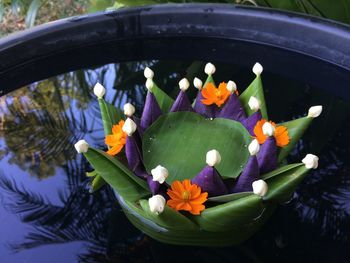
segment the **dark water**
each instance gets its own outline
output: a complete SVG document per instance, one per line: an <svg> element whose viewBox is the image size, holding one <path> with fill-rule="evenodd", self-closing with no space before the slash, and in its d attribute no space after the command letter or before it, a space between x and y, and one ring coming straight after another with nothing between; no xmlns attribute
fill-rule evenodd
<svg viewBox="0 0 350 263"><path fill-rule="evenodd" d="M97 80L107 87L107 100L121 108L126 101L133 103L140 113L145 93L143 71L145 65L152 66L156 73L155 81L171 95L176 96L178 80L185 75L192 80L195 72L202 71L204 64L200 62L154 61L139 63L112 64L98 68L64 74L22 88L0 98L0 262L61 262L190 262L309 262L350 262L349 242L350 226L350 131L350 102L342 100L331 95L336 86L329 88L329 92L321 91L304 83L300 83L265 72L263 78L270 119L279 122L305 115L310 105L324 104L324 112L313 124L289 158L291 162L299 162L309 151L320 156L319 169L311 173L298 189L292 200L278 209L261 231L248 241L236 247L222 248L179 247L162 244L145 236L131 225L120 210L111 190L107 187L92 194L88 192L89 180L84 174L91 169L82 156L76 154L73 144L83 137L94 146L103 148L103 133L98 104L92 93L92 88ZM235 80L241 92L254 77L249 69L237 69L227 65L217 64L216 80ZM205 79L204 73L199 73L200 78Z"/></svg>

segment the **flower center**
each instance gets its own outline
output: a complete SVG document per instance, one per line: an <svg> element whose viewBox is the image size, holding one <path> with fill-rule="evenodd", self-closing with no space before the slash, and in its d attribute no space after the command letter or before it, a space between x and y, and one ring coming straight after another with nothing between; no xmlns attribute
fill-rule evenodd
<svg viewBox="0 0 350 263"><path fill-rule="evenodd" d="M182 199L187 201L188 200L190 199L190 192L188 191L183 191L182 194Z"/></svg>
<svg viewBox="0 0 350 263"><path fill-rule="evenodd" d="M222 94L220 90L218 88L215 92L215 96L216 96L218 100L222 99Z"/></svg>

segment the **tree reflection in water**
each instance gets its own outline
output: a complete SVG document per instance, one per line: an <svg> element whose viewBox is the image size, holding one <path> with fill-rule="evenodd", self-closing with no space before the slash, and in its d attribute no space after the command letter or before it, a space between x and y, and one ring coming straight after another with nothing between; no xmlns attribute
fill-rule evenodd
<svg viewBox="0 0 350 263"><path fill-rule="evenodd" d="M15 164L32 175L42 179L56 174L59 167L64 169L66 176L66 190L59 193L63 206L53 205L44 196L29 190L12 179L1 175L0 186L7 192L6 208L13 213L20 215L22 221L33 226L33 231L27 235L22 243L10 245L14 252L50 244L82 241L86 243L87 253L78 255L80 262L162 262L171 255L173 262L182 261L184 256L205 262L256 262L274 259L289 261L345 261L350 258L347 254L350 211L348 203L350 186L349 168L350 163L349 104L328 94L299 83L288 81L267 73L264 79L271 119L280 121L297 117L307 111L306 105L321 104L326 106L322 118L315 122L290 157L290 162L298 162L306 153L313 152L320 156L320 169L311 174L298 189L294 197L289 203L279 207L274 215L262 230L244 244L233 248L188 248L161 244L144 236L129 223L118 206L108 186L90 195L88 191L88 180L84 173L91 168L81 158L77 158L72 144L80 138L88 137L95 146L103 147L103 134L98 105L91 93L91 88L97 80L108 86L107 99L120 108L126 101L133 103L140 112L145 94L143 71L144 65L151 65L156 73L156 82L174 96L177 92L176 86L179 78L185 75L191 80L204 63L196 62L152 61L109 65L93 70L79 71L51 78L1 97L0 134L7 147L0 151L0 159L9 156L9 162ZM218 65L217 79L236 79L239 87L246 86L251 79L251 73L247 70L239 70L226 65ZM270 94L278 94L283 84L284 100Z"/></svg>

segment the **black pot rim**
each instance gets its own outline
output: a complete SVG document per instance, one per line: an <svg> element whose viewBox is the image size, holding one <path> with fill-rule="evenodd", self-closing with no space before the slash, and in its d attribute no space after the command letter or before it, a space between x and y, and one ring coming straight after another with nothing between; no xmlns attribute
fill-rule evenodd
<svg viewBox="0 0 350 263"><path fill-rule="evenodd" d="M178 59L212 61L218 61L250 67L257 61L261 62L267 70L291 78L303 81L321 88L328 89L336 82L337 86L331 89L337 95L350 98L347 86L350 81L350 51L350 27L343 24L305 15L269 9L226 4L165 4L151 6L123 9L69 18L45 24L4 38L0 40L0 96L21 86L65 72L115 62L151 59Z"/></svg>

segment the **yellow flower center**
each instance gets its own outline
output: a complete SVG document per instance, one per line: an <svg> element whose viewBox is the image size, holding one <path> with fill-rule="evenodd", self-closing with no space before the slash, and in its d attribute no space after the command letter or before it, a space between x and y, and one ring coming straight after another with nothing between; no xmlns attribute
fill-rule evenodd
<svg viewBox="0 0 350 263"><path fill-rule="evenodd" d="M185 200L189 200L190 199L190 195L189 191L183 191L182 194L182 199Z"/></svg>

